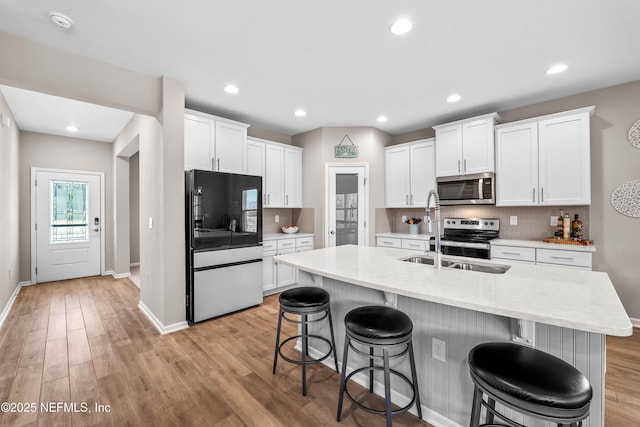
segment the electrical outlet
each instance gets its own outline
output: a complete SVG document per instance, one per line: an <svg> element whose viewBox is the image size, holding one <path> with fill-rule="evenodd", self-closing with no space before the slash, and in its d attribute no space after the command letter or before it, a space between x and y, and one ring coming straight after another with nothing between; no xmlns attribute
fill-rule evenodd
<svg viewBox="0 0 640 427"><path fill-rule="evenodd" d="M280 218L279 215L275 215L275 223L279 223L280 222Z"/></svg>
<svg viewBox="0 0 640 427"><path fill-rule="evenodd" d="M552 226L557 227L558 223L558 217L556 216L551 216L550 219L550 226Z"/></svg>
<svg viewBox="0 0 640 427"><path fill-rule="evenodd" d="M405 222L407 220L407 216L405 215L403 215L402 218L402 222Z"/></svg>
<svg viewBox="0 0 640 427"><path fill-rule="evenodd" d="M510 225L517 225L518 223L518 217L516 216L510 216Z"/></svg>
<svg viewBox="0 0 640 427"><path fill-rule="evenodd" d="M432 358L439 360L446 363L446 342L442 340L436 338L432 338Z"/></svg>
<svg viewBox="0 0 640 427"><path fill-rule="evenodd" d="M149 229L153 229L154 227L154 219L153 217L149 217L148 221L148 225Z"/></svg>

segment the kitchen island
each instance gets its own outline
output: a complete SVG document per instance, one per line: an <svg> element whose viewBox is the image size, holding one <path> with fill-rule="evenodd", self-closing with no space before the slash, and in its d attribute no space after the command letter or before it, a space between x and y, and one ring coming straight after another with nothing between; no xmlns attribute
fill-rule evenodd
<svg viewBox="0 0 640 427"><path fill-rule="evenodd" d="M415 256L417 252L361 246L342 246L276 257L275 261L298 268L300 284L320 286L330 292L339 359L342 350L344 335L343 315L355 307L371 304L393 305L410 316L414 323L414 338L424 419L435 426L468 425L473 391L466 361L468 351L478 343L490 341L528 340L537 348L557 356L577 367L589 378L594 390L590 417L584 425L601 426L604 420L605 335L627 336L632 334L631 323L606 273L512 263L504 275L444 268L437 270L429 265L404 262L404 258ZM402 384L394 384L393 402L403 405L411 394ZM434 338L445 342L444 361L432 357L432 342ZM541 422L514 416L516 420L528 426L547 425ZM406 373L407 364L403 363L398 369ZM381 393L382 385L377 383L376 392ZM487 265L492 262L473 260ZM527 335L527 326L534 329Z"/></svg>

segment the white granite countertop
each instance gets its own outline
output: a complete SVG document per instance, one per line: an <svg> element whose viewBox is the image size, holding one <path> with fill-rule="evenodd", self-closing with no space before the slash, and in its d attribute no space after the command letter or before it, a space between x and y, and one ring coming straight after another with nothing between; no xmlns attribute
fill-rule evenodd
<svg viewBox="0 0 640 427"><path fill-rule="evenodd" d="M346 245L337 247L277 256L275 260L310 273L382 291L456 307L597 333L618 336L628 336L632 334L632 325L607 274L600 272L514 263L505 274L493 274L445 268L436 271L433 266L400 261L408 256L416 256L415 252L396 249ZM495 262L484 260L466 259L471 262L487 264L510 264L505 260Z"/></svg>
<svg viewBox="0 0 640 427"><path fill-rule="evenodd" d="M387 232L383 233L377 233L375 237L398 238L409 239L424 240L428 240L435 234L416 234L402 233Z"/></svg>
<svg viewBox="0 0 640 427"><path fill-rule="evenodd" d="M530 240L519 240L499 239L491 240L491 245L498 245L518 247L541 248L545 249L568 250L580 252L596 252L596 249L594 245L589 246L579 245L548 243L542 241Z"/></svg>
<svg viewBox="0 0 640 427"><path fill-rule="evenodd" d="M286 233L273 233L263 234L263 241L266 240L287 239L288 238L311 237L315 235L312 233L297 232L297 233L288 234Z"/></svg>

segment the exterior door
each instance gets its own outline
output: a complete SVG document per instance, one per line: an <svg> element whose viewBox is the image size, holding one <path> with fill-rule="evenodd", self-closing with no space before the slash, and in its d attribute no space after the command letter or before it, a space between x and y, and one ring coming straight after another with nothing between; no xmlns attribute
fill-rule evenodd
<svg viewBox="0 0 640 427"><path fill-rule="evenodd" d="M365 245L367 240L366 231L366 221L368 209L367 195L365 190L366 176L366 166L328 166L328 175L327 227L328 233L325 246L330 247L349 244L358 245Z"/></svg>
<svg viewBox="0 0 640 427"><path fill-rule="evenodd" d="M101 190L102 175L40 170L35 170L34 192L35 196L35 212L33 216L35 233L35 251L32 247L33 266L35 260L35 282L45 282L97 275L101 274L102 227L101 208L102 199Z"/></svg>

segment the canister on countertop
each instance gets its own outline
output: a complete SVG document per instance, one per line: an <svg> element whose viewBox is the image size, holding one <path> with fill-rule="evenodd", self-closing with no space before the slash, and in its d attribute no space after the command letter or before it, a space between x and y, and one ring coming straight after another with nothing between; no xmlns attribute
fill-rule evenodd
<svg viewBox="0 0 640 427"><path fill-rule="evenodd" d="M563 238L565 239L569 239L570 235L571 225L571 221L569 217L568 213L565 213L563 220Z"/></svg>
<svg viewBox="0 0 640 427"><path fill-rule="evenodd" d="M563 227L564 221L564 210L560 208L560 213L557 219L556 232L559 233L559 238L562 238L564 234L564 225Z"/></svg>
<svg viewBox="0 0 640 427"><path fill-rule="evenodd" d="M579 218L579 214L575 213L575 218L572 222L571 226L572 230L572 238L575 240L582 240L583 236L583 227L582 222Z"/></svg>

